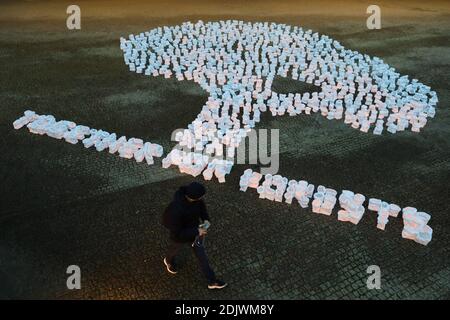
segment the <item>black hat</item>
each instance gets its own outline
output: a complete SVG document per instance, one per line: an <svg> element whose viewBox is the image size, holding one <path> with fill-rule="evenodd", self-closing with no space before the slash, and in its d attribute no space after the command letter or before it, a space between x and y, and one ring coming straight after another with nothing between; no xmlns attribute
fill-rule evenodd
<svg viewBox="0 0 450 320"><path fill-rule="evenodd" d="M204 186L200 183L196 182L191 182L186 188L186 193L185 191L186 196L190 198L191 199L198 199L202 197L206 192L206 190Z"/></svg>

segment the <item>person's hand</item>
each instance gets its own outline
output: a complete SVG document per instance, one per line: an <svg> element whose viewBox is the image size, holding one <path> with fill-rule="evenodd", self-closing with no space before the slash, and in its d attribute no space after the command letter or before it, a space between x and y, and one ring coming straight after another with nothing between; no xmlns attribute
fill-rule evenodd
<svg viewBox="0 0 450 320"><path fill-rule="evenodd" d="M207 230L202 228L198 228L199 234L199 236L202 236L207 234Z"/></svg>

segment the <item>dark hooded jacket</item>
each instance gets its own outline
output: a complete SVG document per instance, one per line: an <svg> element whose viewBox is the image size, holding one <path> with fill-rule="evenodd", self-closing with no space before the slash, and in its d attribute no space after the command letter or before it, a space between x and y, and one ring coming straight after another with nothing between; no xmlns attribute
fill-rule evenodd
<svg viewBox="0 0 450 320"><path fill-rule="evenodd" d="M210 220L203 200L193 202L189 202L185 197L186 187L182 186L177 190L172 201L166 209L163 215L163 225L170 230L170 236L173 241L180 242L193 242L198 234L198 228L200 223L204 220Z"/></svg>

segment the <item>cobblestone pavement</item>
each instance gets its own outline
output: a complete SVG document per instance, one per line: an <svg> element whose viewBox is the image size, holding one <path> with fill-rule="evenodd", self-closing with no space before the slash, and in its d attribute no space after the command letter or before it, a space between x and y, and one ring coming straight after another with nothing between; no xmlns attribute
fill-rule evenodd
<svg viewBox="0 0 450 320"><path fill-rule="evenodd" d="M180 5L180 9L161 14L161 7L143 9L142 14L134 13L140 6L131 1L132 14L114 15L120 6L116 4L103 12L101 3L80 1L86 13L81 32L65 31L65 5L43 2L33 6L48 5L47 17L31 16L20 21L13 18L25 4L0 4L0 83L1 89L0 154L0 298L113 299L395 299L450 299L450 237L449 198L450 164L449 61L449 11L413 2L406 7L387 6L382 30L370 32L365 28L365 7L355 2L353 9L361 9L361 14L338 12L331 16L301 12L294 2L282 3L268 13L250 6L241 11L231 4L219 12L214 1L201 10ZM166 274L162 261L167 242L166 230L160 225L160 215L178 186L195 180L172 169L162 169L159 162L151 167L102 152L13 129L11 123L27 108L82 124L160 143L167 151L171 148L170 131L188 125L208 96L197 85L187 82L140 76L126 70L117 41L119 37L161 25L179 23L186 20L215 20L228 18L282 22L306 27L327 34L353 49L379 56L405 74L409 74L435 89L440 99L437 114L420 134L404 133L379 137L362 133L321 117L264 117L259 128L280 128L280 174L293 179L304 179L340 190L349 189L404 206L414 206L431 214L435 239L426 247L401 238L402 219L391 219L384 232L376 229L376 215L368 212L357 226L337 221L336 210L330 218L293 205L260 200L254 190L238 192L239 177L248 166L236 166L225 184L206 182L208 192L206 200L213 224L206 243L211 265L231 285L221 292L209 292L188 247L182 255L182 268L176 276ZM83 289L71 291L66 288L66 267L73 264L81 267ZM382 276L381 290L367 290L368 265L380 265ZM280 79L275 83L277 90L294 91L298 84ZM37 14L38 10L29 10L23 16ZM292 14L285 14L291 4Z"/></svg>

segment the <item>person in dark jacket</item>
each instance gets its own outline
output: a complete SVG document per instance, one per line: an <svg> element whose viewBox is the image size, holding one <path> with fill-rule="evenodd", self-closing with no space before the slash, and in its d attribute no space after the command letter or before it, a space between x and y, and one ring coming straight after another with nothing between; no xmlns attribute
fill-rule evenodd
<svg viewBox="0 0 450 320"><path fill-rule="evenodd" d="M188 185L180 187L175 193L174 198L165 211L163 215L163 224L170 232L170 245L167 253L164 259L164 263L169 273L173 274L177 274L176 261L176 257L181 248L187 244L191 245L195 255L198 260L202 271L208 282L208 289L223 289L227 284L222 281L217 279L214 272L210 266L207 257L204 246L204 238L207 233L205 225L209 225L210 218L203 200L206 190L204 186L197 182L193 182Z"/></svg>

